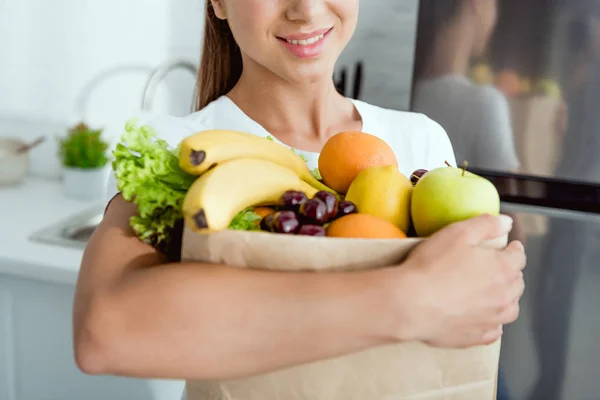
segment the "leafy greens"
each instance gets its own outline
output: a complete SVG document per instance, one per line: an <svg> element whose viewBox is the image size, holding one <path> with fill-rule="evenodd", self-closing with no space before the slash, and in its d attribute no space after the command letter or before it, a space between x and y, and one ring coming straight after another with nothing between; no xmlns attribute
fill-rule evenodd
<svg viewBox="0 0 600 400"><path fill-rule="evenodd" d="M182 203L187 191L196 178L180 170L177 150L170 150L167 142L158 138L156 132L148 126L139 127L136 120L130 120L126 124L124 133L121 137L121 141L113 152L114 160L112 164L119 190L126 201L133 201L138 207L138 215L131 218L131 226L138 238L154 247L164 250L168 247L175 224L182 218Z"/></svg>
<svg viewBox="0 0 600 400"><path fill-rule="evenodd" d="M178 223L183 219L182 206L186 193L197 177L186 173L179 166L179 149L170 149L167 142L159 138L156 132L148 125L140 126L135 118L126 123L124 132L113 153L114 159L112 165L119 190L126 201L136 203L139 214L131 218L130 224L134 232L139 239L162 251L167 251L175 235ZM251 207L241 211L232 221L228 229L249 231L260 230L260 218ZM318 168L311 172L317 179L321 179ZM306 158L296 152L306 163ZM270 135L266 140L275 140Z"/></svg>

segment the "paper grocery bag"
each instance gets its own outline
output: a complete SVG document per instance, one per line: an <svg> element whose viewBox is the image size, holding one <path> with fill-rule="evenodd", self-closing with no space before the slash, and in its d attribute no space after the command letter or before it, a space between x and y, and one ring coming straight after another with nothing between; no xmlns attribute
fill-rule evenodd
<svg viewBox="0 0 600 400"><path fill-rule="evenodd" d="M509 100L511 112L515 146L521 163L521 168L523 173L552 177L560 157L561 146L559 133L556 128L556 122L561 103L560 99L549 96L532 96L514 98Z"/></svg>
<svg viewBox="0 0 600 400"><path fill-rule="evenodd" d="M439 400L491 400L495 398L496 384L500 353L500 341L492 345L461 350L432 348L421 343L407 343L371 349L337 358L306 364L244 379L224 381L187 381L187 400ZM198 261L223 264L234 267L290 271L336 271L370 269L399 264L422 239L345 239L287 235L256 232L224 231L207 235L199 235L185 227L182 248L182 261ZM508 239L504 237L484 244L496 248L505 247Z"/></svg>
<svg viewBox="0 0 600 400"><path fill-rule="evenodd" d="M561 103L561 99L550 96L530 96L513 98L509 100L513 125L515 146L521 165L521 173L550 177L555 176L555 171L561 156L561 137L556 128L556 122ZM529 236L544 236L548 230L548 218L542 215L530 214L523 214L521 218Z"/></svg>

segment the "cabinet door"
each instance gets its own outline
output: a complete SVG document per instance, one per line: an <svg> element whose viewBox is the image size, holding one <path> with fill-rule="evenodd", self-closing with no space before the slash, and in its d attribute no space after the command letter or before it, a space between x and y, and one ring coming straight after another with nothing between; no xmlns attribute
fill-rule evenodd
<svg viewBox="0 0 600 400"><path fill-rule="evenodd" d="M13 304L11 295L0 277L0 399L12 400L16 400L16 396L14 384L14 373L15 369L14 356L14 346L13 333L14 329L13 322Z"/></svg>
<svg viewBox="0 0 600 400"><path fill-rule="evenodd" d="M163 400L180 399L185 383L178 381L146 380L105 376L88 376L80 372L75 363L72 342L72 307L74 288L70 285L59 285L36 280L20 279L0 274L0 400Z"/></svg>

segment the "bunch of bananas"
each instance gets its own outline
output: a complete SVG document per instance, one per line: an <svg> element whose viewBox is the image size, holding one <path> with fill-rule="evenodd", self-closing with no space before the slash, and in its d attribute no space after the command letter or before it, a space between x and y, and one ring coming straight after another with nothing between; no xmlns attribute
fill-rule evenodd
<svg viewBox="0 0 600 400"><path fill-rule="evenodd" d="M314 177L305 161L292 150L280 144L252 134L228 130L209 130L193 134L183 140L179 149L179 166L185 172L198 177L190 187L184 199L182 210L186 225L196 232L212 232L227 229L233 218L240 212L249 207L275 204L284 192L291 190L301 191L311 197L319 191L328 191L337 195L335 191Z"/></svg>

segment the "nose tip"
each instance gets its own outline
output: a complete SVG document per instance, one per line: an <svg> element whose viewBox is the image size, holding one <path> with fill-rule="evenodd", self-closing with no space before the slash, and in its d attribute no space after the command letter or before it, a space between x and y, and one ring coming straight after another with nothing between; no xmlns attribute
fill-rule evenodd
<svg viewBox="0 0 600 400"><path fill-rule="evenodd" d="M289 20L294 21L310 21L314 20L317 15L323 14L326 10L326 5L324 0L296 0L290 2L286 11L286 15Z"/></svg>

